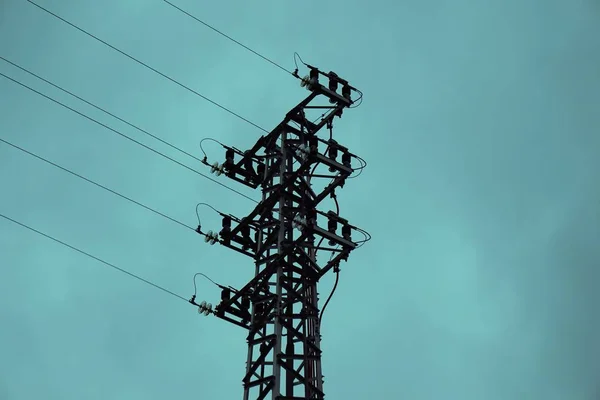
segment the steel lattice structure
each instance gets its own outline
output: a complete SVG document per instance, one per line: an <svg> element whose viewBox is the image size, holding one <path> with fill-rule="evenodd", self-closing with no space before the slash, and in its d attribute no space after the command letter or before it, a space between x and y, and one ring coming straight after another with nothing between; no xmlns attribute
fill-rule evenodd
<svg viewBox="0 0 600 400"><path fill-rule="evenodd" d="M212 244L217 243L253 258L255 262L255 275L242 289L221 286L221 300L214 311L205 302L197 304L194 296L189 302L198 306L200 312L209 313L248 330L248 348L246 373L243 378L244 400L265 399L270 394L274 400L324 399L321 359L317 281L330 270L338 271L340 261L346 261L350 252L357 247L351 233L357 229L339 215L339 211L322 212L317 208L329 196L337 203L335 190L342 187L353 172L352 163L356 156L333 139L333 119L342 116L343 110L355 104L350 95L357 90L332 72L324 73L309 65L310 73L301 82L311 93L289 112L281 123L267 135L261 137L252 148L244 152L225 145L225 163L211 165L212 170L250 187L262 189L262 200L249 215L241 219L224 213L222 230L218 233L198 231ZM329 262L319 263L316 257L319 250L331 252ZM310 122L308 115L315 110L324 113L318 122ZM328 167L328 173L315 173L319 165ZM328 182L322 189L316 189L316 180ZM328 140L318 136L324 130L330 131ZM318 82L321 76L329 80L327 87ZM327 220L327 230L319 225L319 220ZM328 105L318 105L319 99L328 99ZM327 147L323 153L318 152L320 147ZM341 162L336 159L341 152ZM341 86L341 94L336 93Z"/></svg>

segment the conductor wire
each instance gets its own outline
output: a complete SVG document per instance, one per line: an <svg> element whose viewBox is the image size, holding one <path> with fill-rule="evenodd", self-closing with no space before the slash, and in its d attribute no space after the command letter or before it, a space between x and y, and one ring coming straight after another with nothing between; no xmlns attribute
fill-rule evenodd
<svg viewBox="0 0 600 400"><path fill-rule="evenodd" d="M322 319L324 312L326 308L333 296L337 288L337 287L339 280L339 269L336 269L335 272L336 273L335 282L333 288L324 305L319 316L319 328L321 325Z"/></svg>
<svg viewBox="0 0 600 400"><path fill-rule="evenodd" d="M31 0L25 0L33 5L63 22L92 38L116 51L168 80L183 88L200 97L221 109L255 127L267 133L270 133L265 129L263 128L237 113L223 106L218 103L185 85L145 63L125 52L81 28L36 3Z"/></svg>
<svg viewBox="0 0 600 400"><path fill-rule="evenodd" d="M135 274L97 257L89 253L47 234L14 219L0 213L0 217L40 235L45 237L68 248L95 260L103 264L138 280L164 292L182 300L188 303L187 299L169 290L154 283Z"/></svg>
<svg viewBox="0 0 600 400"><path fill-rule="evenodd" d="M214 281L204 273L199 272L195 274L193 278L194 290L194 296L198 295L197 294L196 277L199 276L203 276L203 277L211 282L218 287L221 287L221 285L220 285Z"/></svg>
<svg viewBox="0 0 600 400"><path fill-rule="evenodd" d="M167 0L162 1L201 24L238 45L257 56L278 68L287 73L296 76L293 72L289 71L285 68L268 58L262 55L251 48L245 45L228 35L214 27L203 21L197 17L185 10Z"/></svg>
<svg viewBox="0 0 600 400"><path fill-rule="evenodd" d="M207 156L207 155L203 148L202 143L205 141L212 141L217 143L221 145L221 146L225 146L221 142L213 138L207 137L209 138L204 138L199 142L199 146L206 160ZM200 160L198 161L203 161L201 160Z"/></svg>
<svg viewBox="0 0 600 400"><path fill-rule="evenodd" d="M112 117L145 134L178 151L198 161L202 161L197 157L155 135L124 119L100 107L64 88L17 64L1 56L0 59L48 84L61 91L70 95L75 98Z"/></svg>
<svg viewBox="0 0 600 400"><path fill-rule="evenodd" d="M117 134L122 137L127 139L171 161L209 180L254 202L258 203L256 200L214 179L209 177L194 169L144 144L97 120L64 104L57 100L34 89L0 72L0 75L21 86L65 108L99 125Z"/></svg>
<svg viewBox="0 0 600 400"><path fill-rule="evenodd" d="M12 147L20 151L70 174L109 192L145 209L165 218L175 223L188 229L195 230L195 229L163 213L141 203L133 199L111 189L79 174L57 164L34 153L7 141L4 139L0 138L0 142Z"/></svg>
<svg viewBox="0 0 600 400"><path fill-rule="evenodd" d="M199 206L203 205L208 207L212 209L214 211L219 214L221 214L219 211L209 204L207 203L198 203L196 206L196 213L198 220L198 224L201 225L201 222L199 214L199 209L198 211Z"/></svg>

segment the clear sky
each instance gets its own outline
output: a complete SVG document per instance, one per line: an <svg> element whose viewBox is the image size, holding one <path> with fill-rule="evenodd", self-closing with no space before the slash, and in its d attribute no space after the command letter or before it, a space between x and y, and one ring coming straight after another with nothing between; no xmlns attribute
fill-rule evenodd
<svg viewBox="0 0 600 400"><path fill-rule="evenodd" d="M352 254L342 268L339 287L323 318L323 367L327 399L488 400L591 400L600 395L600 245L600 3L596 0L510 0L236 1L172 0L180 6L291 70L294 52L326 71L333 70L364 91L364 105L346 112L337 125L337 139L369 162L369 167L338 194L343 215L372 233L374 240ZM241 399L246 349L244 330L217 319L200 317L192 306L0 217L0 396L1 400ZM193 293L192 274L201 271L222 284L240 286L253 275L252 260L219 246L209 246L196 234L0 142L0 212L150 280L188 299ZM199 140L209 136L244 150L254 143L262 132L101 44L23 0L0 0L0 55L200 157ZM306 93L292 77L158 0L39 0L41 5L267 129L271 130ZM192 226L196 224L195 204L204 202L241 217L251 210L253 203L0 76L0 137L124 194ZM0 60L0 71L206 174L198 163ZM203 279L198 281L199 299L218 303L219 290ZM205 229L220 229L219 217L206 208L200 211ZM224 156L219 145L206 143L210 161ZM221 176L219 180L257 199L257 194ZM333 284L329 276L319 286L324 299Z"/></svg>

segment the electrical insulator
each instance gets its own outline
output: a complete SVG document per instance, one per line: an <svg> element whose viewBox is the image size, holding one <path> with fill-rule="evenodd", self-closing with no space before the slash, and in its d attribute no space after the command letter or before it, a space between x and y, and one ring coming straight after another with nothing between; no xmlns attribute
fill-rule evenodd
<svg viewBox="0 0 600 400"><path fill-rule="evenodd" d="M343 238L349 241L351 241L351 232L352 230L350 226L348 225L343 225L342 228L342 234Z"/></svg>
<svg viewBox="0 0 600 400"><path fill-rule="evenodd" d="M231 224L232 220L230 216L224 216L222 220L222 232L227 233L229 233L231 230Z"/></svg>
<svg viewBox="0 0 600 400"><path fill-rule="evenodd" d="M310 77L309 84L308 86L309 90L313 90L313 89L319 82L319 71L316 69L314 68L310 70Z"/></svg>
<svg viewBox="0 0 600 400"><path fill-rule="evenodd" d="M338 149L336 145L335 144L331 144L333 145L330 145L330 148L328 152L329 157L333 160L336 161L336 160L338 153Z"/></svg>
<svg viewBox="0 0 600 400"><path fill-rule="evenodd" d="M248 250L252 244L251 240L250 239L250 227L247 225L245 225L240 228L240 234L242 237L243 242L242 245L242 250Z"/></svg>
<svg viewBox="0 0 600 400"><path fill-rule="evenodd" d="M301 87L307 87L307 90L309 87L310 77L308 76L306 76L302 78L300 84Z"/></svg>
<svg viewBox="0 0 600 400"><path fill-rule="evenodd" d="M328 152L329 158L333 160L333 161L337 161L338 151L336 144L330 144L330 148ZM332 172L336 171L335 170L335 168L331 167L329 167L329 171Z"/></svg>
<svg viewBox="0 0 600 400"><path fill-rule="evenodd" d="M208 231L205 236L205 242L209 243L210 245L214 245L218 240L218 234L215 232L212 231Z"/></svg>
<svg viewBox="0 0 600 400"><path fill-rule="evenodd" d="M347 167L350 168L351 168L351 160L352 158L350 154L351 153L345 152L342 155L342 164Z"/></svg>
<svg viewBox="0 0 600 400"><path fill-rule="evenodd" d="M329 89L334 92L336 92L338 87L338 75L333 72L329 72L329 78L330 76L329 85Z"/></svg>
<svg viewBox="0 0 600 400"><path fill-rule="evenodd" d="M249 156L246 154L249 152L246 152L245 155L243 162L244 162L244 166L247 172L252 176L256 176L256 173L253 166L253 159Z"/></svg>
<svg viewBox="0 0 600 400"><path fill-rule="evenodd" d="M240 229L240 233L242 237L243 241L243 245L242 246L243 250L247 250L251 245L250 232L250 226L246 225L243 225Z"/></svg>
<svg viewBox="0 0 600 400"><path fill-rule="evenodd" d="M257 165L258 181L261 182L264 180L265 171L265 167L266 168L264 163L261 163Z"/></svg>
<svg viewBox="0 0 600 400"><path fill-rule="evenodd" d="M336 92L338 88L338 77L334 72L330 72L329 75L330 79L329 80L329 88L332 92ZM332 105L333 104L337 101L333 98L330 98L329 101Z"/></svg>
<svg viewBox="0 0 600 400"><path fill-rule="evenodd" d="M222 229L220 232L220 236L222 237L224 244L228 245L230 242L230 235L229 235L231 231L231 217L229 216L224 216L222 220Z"/></svg>
<svg viewBox="0 0 600 400"><path fill-rule="evenodd" d="M246 310L249 310L250 306L250 299L247 297L242 297L241 302L241 307Z"/></svg>
<svg viewBox="0 0 600 400"><path fill-rule="evenodd" d="M246 225L245 225L240 228L241 235L245 240L249 240L250 238L250 226Z"/></svg>
<svg viewBox="0 0 600 400"><path fill-rule="evenodd" d="M337 227L337 221L334 219L330 218L328 221L328 231L331 233L335 234ZM335 243L335 241L331 240L328 241L329 245L334 245Z"/></svg>
<svg viewBox="0 0 600 400"><path fill-rule="evenodd" d="M221 301L224 302L228 301L230 300L231 290L227 288L223 288L221 294Z"/></svg>
<svg viewBox="0 0 600 400"><path fill-rule="evenodd" d="M213 313L212 306L212 304L205 301L202 301L199 306L198 309L198 313L206 316L212 313Z"/></svg>
<svg viewBox="0 0 600 400"><path fill-rule="evenodd" d="M211 167L211 173L215 173L218 177L219 176L224 172L224 165L221 165L217 162L215 162Z"/></svg>
<svg viewBox="0 0 600 400"><path fill-rule="evenodd" d="M337 221L333 219L329 219L328 224L328 231L331 233L335 233L335 232L337 228Z"/></svg>
<svg viewBox="0 0 600 400"><path fill-rule="evenodd" d="M342 88L342 96L349 101L351 101L351 90L349 86L348 85L344 85Z"/></svg>
<svg viewBox="0 0 600 400"><path fill-rule="evenodd" d="M234 160L234 157L235 153L233 149L227 149L226 152L226 157L225 155L227 165L232 165Z"/></svg>

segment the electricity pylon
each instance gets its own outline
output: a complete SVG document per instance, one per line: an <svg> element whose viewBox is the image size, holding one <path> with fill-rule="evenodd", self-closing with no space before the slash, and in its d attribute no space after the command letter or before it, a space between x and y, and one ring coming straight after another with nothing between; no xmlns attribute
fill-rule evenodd
<svg viewBox="0 0 600 400"><path fill-rule="evenodd" d="M333 119L342 116L342 111L354 104L352 93L361 93L332 72L324 73L307 64L311 74L300 81L311 93L287 114L284 120L270 133L261 137L251 149L243 152L233 147L225 146L225 162L211 165L204 158L203 163L212 167L212 172L224 175L254 189L262 187L262 201L244 219L222 213L222 229L219 233L199 231L210 244L218 243L255 259L255 276L240 290L219 285L222 290L220 302L213 311L211 305L195 303L195 296L189 301L206 315L211 314L248 330L246 374L243 378L244 400L265 399L270 393L273 400L324 399L321 359L317 281L330 270L339 271L339 265L360 242L352 241L352 231L364 232L340 216L335 190L343 187L348 177L356 170L351 164L362 160L333 139ZM328 196L335 201L336 211L322 212L318 208ZM319 263L316 256L319 250L330 252L329 262ZM324 115L311 122L310 114L316 110ZM325 128L329 131L329 138L325 139L317 135ZM327 167L329 172L316 174L318 166ZM317 188L317 180L328 182L321 190ZM318 82L321 76L329 80L327 87ZM317 105L318 99L328 99L328 105ZM327 219L327 229L322 228L318 221ZM322 154L319 147L327 147ZM321 244L326 240L328 247Z"/></svg>

